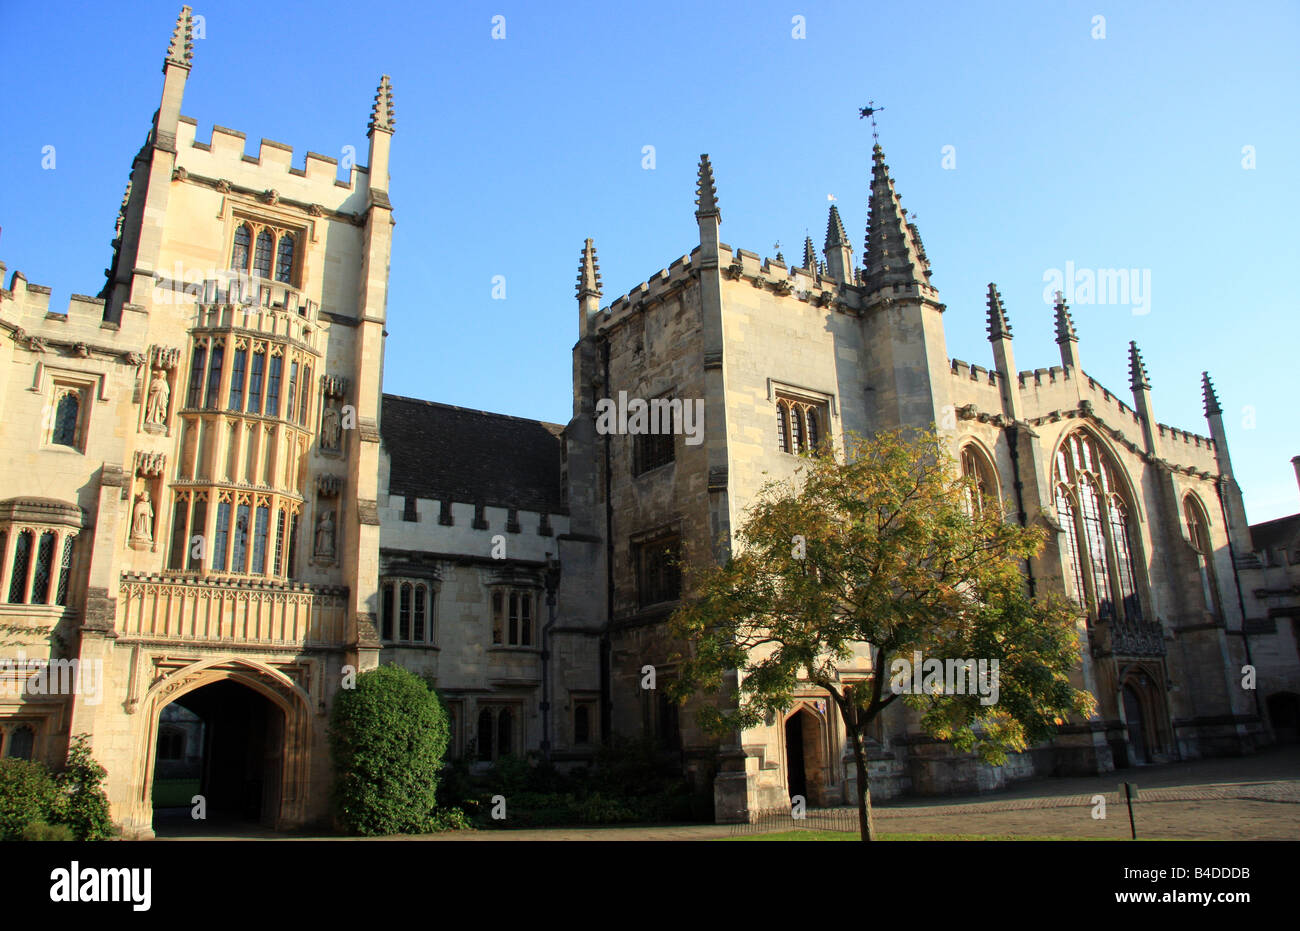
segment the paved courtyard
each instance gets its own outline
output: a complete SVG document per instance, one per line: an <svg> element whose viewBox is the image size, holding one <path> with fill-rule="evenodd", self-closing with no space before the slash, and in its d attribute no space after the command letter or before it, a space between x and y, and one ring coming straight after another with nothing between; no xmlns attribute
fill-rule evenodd
<svg viewBox="0 0 1300 931"><path fill-rule="evenodd" d="M1286 747L1243 758L1218 759L1136 768L1100 776L1034 780L1001 792L956 799L904 799L875 806L877 829L884 833L971 834L1123 839L1129 837L1128 813L1118 786L1126 780L1140 787L1135 810L1138 838L1250 840L1300 840L1300 747ZM732 836L730 825L665 826L473 831L424 836L419 839L439 841L618 841L712 840ZM299 839L260 831L233 831L169 839ZM1094 797L1100 793L1106 800L1105 819L1093 819Z"/></svg>

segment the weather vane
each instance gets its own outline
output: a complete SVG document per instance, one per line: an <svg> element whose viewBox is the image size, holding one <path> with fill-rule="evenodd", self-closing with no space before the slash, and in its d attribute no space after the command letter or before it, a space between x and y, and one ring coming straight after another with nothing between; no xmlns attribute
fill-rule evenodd
<svg viewBox="0 0 1300 931"><path fill-rule="evenodd" d="M860 118L870 118L871 122L873 139L878 142L878 134L875 114L884 110L884 107L876 107L873 100L869 100L868 106L860 109Z"/></svg>

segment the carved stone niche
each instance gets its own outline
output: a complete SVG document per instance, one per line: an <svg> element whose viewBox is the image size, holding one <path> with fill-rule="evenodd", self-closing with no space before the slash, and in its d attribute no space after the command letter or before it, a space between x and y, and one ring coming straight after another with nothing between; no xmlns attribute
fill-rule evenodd
<svg viewBox="0 0 1300 931"><path fill-rule="evenodd" d="M146 433L166 435L168 431L180 355L179 348L153 345L149 350L145 375L145 387L142 418L142 428Z"/></svg>
<svg viewBox="0 0 1300 931"><path fill-rule="evenodd" d="M347 423L347 413L344 401L349 386L347 378L339 376L322 375L321 386L323 398L319 439L319 451L326 456L340 457L344 456L343 429L356 425Z"/></svg>
<svg viewBox="0 0 1300 931"><path fill-rule="evenodd" d="M132 486L128 544L132 549L157 551L157 519L156 504L160 498L161 484L166 465L165 453L136 450L134 460L134 479Z"/></svg>

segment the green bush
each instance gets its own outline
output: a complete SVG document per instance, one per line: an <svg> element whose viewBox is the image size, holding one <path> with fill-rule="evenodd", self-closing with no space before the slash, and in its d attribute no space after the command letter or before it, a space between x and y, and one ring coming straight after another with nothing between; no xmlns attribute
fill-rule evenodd
<svg viewBox="0 0 1300 931"><path fill-rule="evenodd" d="M422 833L436 829L436 792L442 757L448 740L447 714L439 697L421 678L399 666L392 664L360 674L353 689L342 690L335 699L328 732L335 774L333 799L336 815L345 830L364 835Z"/></svg>
<svg viewBox="0 0 1300 931"><path fill-rule="evenodd" d="M111 820L108 800L101 786L107 771L91 756L88 734L74 736L70 746L65 769L55 777L56 783L66 796L66 812L63 819L77 840L102 840L111 838L118 832Z"/></svg>
<svg viewBox="0 0 1300 931"><path fill-rule="evenodd" d="M70 841L75 839L72 829L66 824L51 825L40 821L28 824L22 832L21 839L27 841Z"/></svg>
<svg viewBox="0 0 1300 931"><path fill-rule="evenodd" d="M67 798L41 763L17 758L0 758L0 840L20 840L30 825L43 824L49 825L63 821L67 806Z"/></svg>

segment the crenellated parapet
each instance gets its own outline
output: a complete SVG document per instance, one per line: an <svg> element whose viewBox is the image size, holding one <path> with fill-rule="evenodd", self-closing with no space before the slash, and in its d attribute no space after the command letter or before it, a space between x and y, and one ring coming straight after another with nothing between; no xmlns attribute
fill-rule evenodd
<svg viewBox="0 0 1300 931"><path fill-rule="evenodd" d="M20 348L36 353L84 359L111 361L133 366L144 362L145 318L140 307L127 304L127 309L137 312L124 315L120 322L105 322L104 315L105 299L78 294L70 295L64 312L51 310L51 288L29 282L21 272L14 271L7 288L0 289L0 338L9 338ZM0 275L5 267L0 264Z"/></svg>

